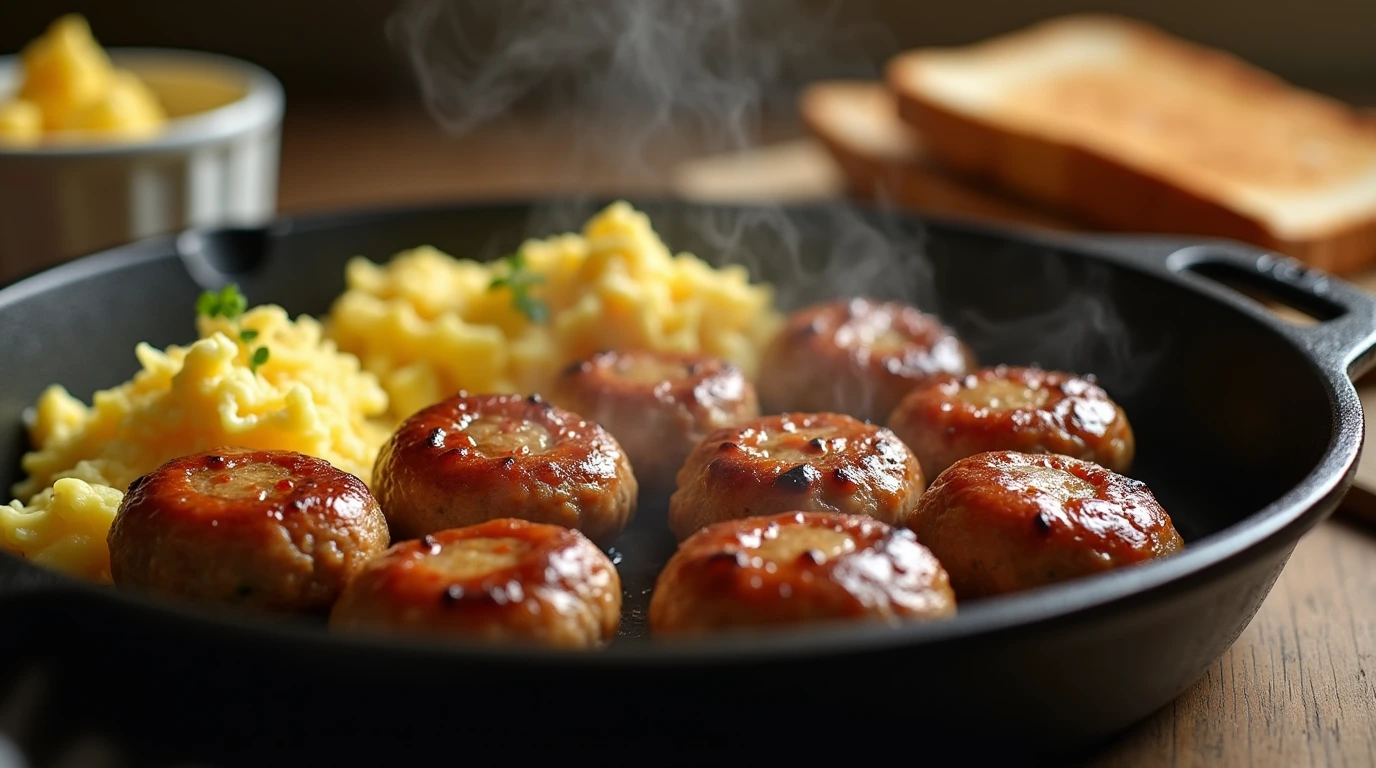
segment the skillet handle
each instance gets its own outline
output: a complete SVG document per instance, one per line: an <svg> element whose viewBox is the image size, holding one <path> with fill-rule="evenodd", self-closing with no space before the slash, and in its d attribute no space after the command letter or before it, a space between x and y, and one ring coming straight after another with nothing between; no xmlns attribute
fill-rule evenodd
<svg viewBox="0 0 1376 768"><path fill-rule="evenodd" d="M1308 351L1324 369L1356 380L1376 362L1376 294L1294 259L1234 241L1209 241L1113 235L1098 235L1079 238L1080 242L1116 259L1200 289L1258 319ZM1312 317L1312 324L1299 324L1285 319L1266 307L1265 298Z"/></svg>

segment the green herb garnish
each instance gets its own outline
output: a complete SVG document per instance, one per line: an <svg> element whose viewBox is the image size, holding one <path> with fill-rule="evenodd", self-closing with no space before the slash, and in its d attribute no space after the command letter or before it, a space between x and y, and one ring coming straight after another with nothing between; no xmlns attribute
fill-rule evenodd
<svg viewBox="0 0 1376 768"><path fill-rule="evenodd" d="M229 284L219 291L204 291L199 297L196 303L196 313L210 318L221 317L231 321L236 321L247 311L248 301L236 284ZM268 347L264 346L256 349L250 354L249 365L250 371L256 374L258 368L269 360L270 354ZM239 340L247 345L259 336L259 330L239 328L238 333Z"/></svg>
<svg viewBox="0 0 1376 768"><path fill-rule="evenodd" d="M197 313L211 318L219 316L232 320L236 319L247 310L247 299L240 291L237 284L228 284L220 292L207 291L203 292L197 301L196 306Z"/></svg>
<svg viewBox="0 0 1376 768"><path fill-rule="evenodd" d="M504 257L501 261L507 264L507 271L505 275L495 278L489 286L489 290L506 288L511 292L513 306L531 321L537 323L543 323L548 317L548 309L545 303L529 294L531 288L544 282L544 276L534 272L528 271L524 255L520 251Z"/></svg>
<svg viewBox="0 0 1376 768"><path fill-rule="evenodd" d="M270 354L268 347L259 347L254 352L250 360L249 367L252 372L256 373L258 367L266 363L269 360Z"/></svg>

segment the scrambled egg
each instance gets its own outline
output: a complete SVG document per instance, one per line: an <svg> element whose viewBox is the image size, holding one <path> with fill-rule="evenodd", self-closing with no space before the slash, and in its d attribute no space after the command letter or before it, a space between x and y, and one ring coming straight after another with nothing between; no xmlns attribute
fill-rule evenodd
<svg viewBox="0 0 1376 768"><path fill-rule="evenodd" d="M89 408L55 384L37 402L29 433L35 449L22 459L28 477L12 490L19 499L0 508L0 542L5 549L71 573L103 582L109 579L106 535L125 488L136 478L177 457L225 445L296 451L321 458L368 481L377 450L390 433L391 423L377 420L387 414L387 397L372 374L362 371L355 356L338 352L317 321L305 316L292 321L281 307L265 305L250 310L237 319L199 317L199 340L186 347L173 346L162 352L142 343L135 352L143 367L128 383L96 393ZM270 357L253 372L250 358L260 346L269 349ZM257 331L251 343L241 340L242 330Z"/></svg>
<svg viewBox="0 0 1376 768"><path fill-rule="evenodd" d="M143 137L156 132L166 121L165 111L152 91L133 73L115 67L106 53L95 40L84 17L72 13L54 21L44 35L29 43L20 54L24 78L17 95L7 101L0 101L0 141L18 144L35 144L47 135L89 132L105 136Z"/></svg>
<svg viewBox="0 0 1376 768"><path fill-rule="evenodd" d="M318 457L369 482L377 452L400 419L463 388L484 392L533 392L545 387L567 362L607 348L704 351L736 362L753 378L761 350L781 323L769 286L750 283L745 269L733 266L715 269L690 254L671 255L642 212L617 202L589 221L581 233L525 242L520 250L525 265L514 275L511 266L456 259L429 247L410 250L381 266L356 258L347 265L348 290L338 298L325 324L303 315L293 321L282 307L264 304L235 317L200 315L197 341L161 351L142 343L134 351L143 368L123 385L96 393L89 407L55 384L38 399L28 428L33 450L22 458L26 479L13 488L17 500L0 507L0 548L79 577L110 581L107 533L129 483L174 458L224 445L296 451ZM253 362L265 347L267 360Z"/></svg>
<svg viewBox="0 0 1376 768"><path fill-rule="evenodd" d="M519 248L526 273L539 279L526 290L548 313L543 321L522 311L519 296L509 287L492 288L493 281L510 273L507 265L456 259L428 246L405 251L383 266L357 257L346 265L347 291L337 299L328 319L329 332L343 350L357 354L366 369L377 374L390 397L393 414L400 419L457 391L532 393L547 387L559 370L572 361L603 349L646 349L705 352L732 361L753 378L757 372L759 352L781 323L769 285L751 284L745 268L731 265L716 269L689 253L671 254L644 214L619 201L589 220L581 233L528 241Z"/></svg>

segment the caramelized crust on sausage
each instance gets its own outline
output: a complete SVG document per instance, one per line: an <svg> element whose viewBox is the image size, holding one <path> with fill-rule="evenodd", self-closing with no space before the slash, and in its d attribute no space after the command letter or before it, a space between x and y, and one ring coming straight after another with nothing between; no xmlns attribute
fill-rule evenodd
<svg viewBox="0 0 1376 768"><path fill-rule="evenodd" d="M1064 456L1001 451L980 454L957 462L935 479L923 497L909 526L944 565L959 599L964 600L1014 592L1085 576L1173 554L1185 546L1167 513L1144 484L1087 461Z"/></svg>
<svg viewBox="0 0 1376 768"><path fill-rule="evenodd" d="M962 375L976 366L974 355L956 335L935 317L906 304L856 298L819 304L794 312L764 351L758 387L765 412L803 411L844 413L859 419L882 423L907 392L936 376Z"/></svg>
<svg viewBox="0 0 1376 768"><path fill-rule="evenodd" d="M614 437L599 425L542 400L539 396L460 394L415 413L401 425L379 452L373 476L375 491L396 540L500 518L517 518L575 528L599 544L611 543L622 532L635 513L638 484L625 453Z"/></svg>
<svg viewBox="0 0 1376 768"><path fill-rule="evenodd" d="M598 649L610 642L618 632L622 599L620 577L607 556L579 532L557 526L514 519L497 519L473 526L442 531L396 545L367 565L350 583L332 610L330 621L332 629L456 637L482 642L514 642L570 649Z"/></svg>
<svg viewBox="0 0 1376 768"><path fill-rule="evenodd" d="M903 525L916 505L925 485L924 473L913 455L891 431L841 414L790 413L762 417L711 432L693 452L678 475L678 488L670 498L669 526L680 541L713 522L795 511L824 511L867 515L887 524Z"/></svg>
<svg viewBox="0 0 1376 768"><path fill-rule="evenodd" d="M652 635L692 635L730 628L764 628L827 621L886 621L945 618L956 613L955 598L942 565L907 529L893 527L865 516L815 512L792 512L779 515L728 521L711 525L684 541L659 576L650 603L649 624Z"/></svg>
<svg viewBox="0 0 1376 768"><path fill-rule="evenodd" d="M175 459L132 483L122 501L108 535L113 581L117 586L140 588L202 603L239 606L266 612L322 613L328 610L350 576L389 544L387 525L377 503L361 480L318 459L292 452L254 451L228 447Z"/></svg>
<svg viewBox="0 0 1376 768"><path fill-rule="evenodd" d="M551 402L604 426L625 449L643 493L667 496L673 489L676 474L691 451L709 431L760 415L755 389L738 367L707 355L640 350L601 352L566 369L557 380L549 396Z"/></svg>
<svg viewBox="0 0 1376 768"><path fill-rule="evenodd" d="M1134 458L1135 438L1125 413L1091 377L1024 367L996 366L966 376L934 382L912 391L892 414L887 425L910 447L931 478L961 458L996 450L1062 454L1098 463L1116 472L1127 472Z"/></svg>

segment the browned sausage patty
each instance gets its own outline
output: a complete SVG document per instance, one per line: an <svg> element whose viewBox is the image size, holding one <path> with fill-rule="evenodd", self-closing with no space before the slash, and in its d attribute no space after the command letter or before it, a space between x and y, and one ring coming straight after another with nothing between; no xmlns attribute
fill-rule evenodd
<svg viewBox="0 0 1376 768"><path fill-rule="evenodd" d="M242 606L262 611L317 613L327 611L350 576L389 544L387 525L378 505L363 482L319 459L292 452L255 451L226 447L173 460L132 483L122 501L108 535L113 581L117 586L139 588L203 603Z"/></svg>
<svg viewBox="0 0 1376 768"><path fill-rule="evenodd" d="M684 541L659 576L650 602L649 625L653 635L689 635L729 628L757 628L831 621L889 621L947 618L956 612L955 598L942 565L907 529L889 526L866 516L813 512L792 512L773 516L728 521L711 525Z"/></svg>
<svg viewBox="0 0 1376 768"><path fill-rule="evenodd" d="M670 498L669 527L681 541L705 526L719 521L796 511L823 511L868 515L888 524L903 525L915 507L925 485L924 475L914 456L891 431L844 415L788 413L761 417L711 432L689 457L678 477L678 488Z"/></svg>
<svg viewBox="0 0 1376 768"><path fill-rule="evenodd" d="M611 432L627 453L642 492L667 496L673 489L676 475L689 453L709 431L760 415L755 389L738 367L707 355L641 350L599 353L564 370L549 394L549 401L598 423Z"/></svg>
<svg viewBox="0 0 1376 768"><path fill-rule="evenodd" d="M598 544L608 544L620 534L635 513L638 484L625 453L613 436L599 425L533 396L460 394L415 413L403 423L380 450L374 470L374 489L395 539L404 539L499 518L517 518L578 529Z"/></svg>
<svg viewBox="0 0 1376 768"><path fill-rule="evenodd" d="M1030 453L1055 453L1092 461L1117 472L1127 472L1134 458L1135 438L1125 413L1091 377L1024 367L996 366L964 376L930 383L911 392L890 417L887 425L912 449L928 476L933 478L958 459L988 451L1009 450Z"/></svg>
<svg viewBox="0 0 1376 768"><path fill-rule="evenodd" d="M1081 577L1158 558L1181 550L1184 545L1169 516L1144 484L1092 463L1064 456L1001 451L980 454L960 460L935 479L919 503L909 525L946 568L958 598L964 600L1014 592Z"/></svg>
<svg viewBox="0 0 1376 768"><path fill-rule="evenodd" d="M908 391L936 376L964 374L976 365L973 353L939 319L906 304L855 298L818 304L792 313L763 353L758 385L764 411L836 412L881 424Z"/></svg>
<svg viewBox="0 0 1376 768"><path fill-rule="evenodd" d="M572 649L597 649L614 639L619 627L622 596L619 574L606 555L577 530L514 519L498 519L459 529L446 530L397 544L370 563L352 580L330 614L333 629L456 637L482 642L516 642Z"/></svg>

